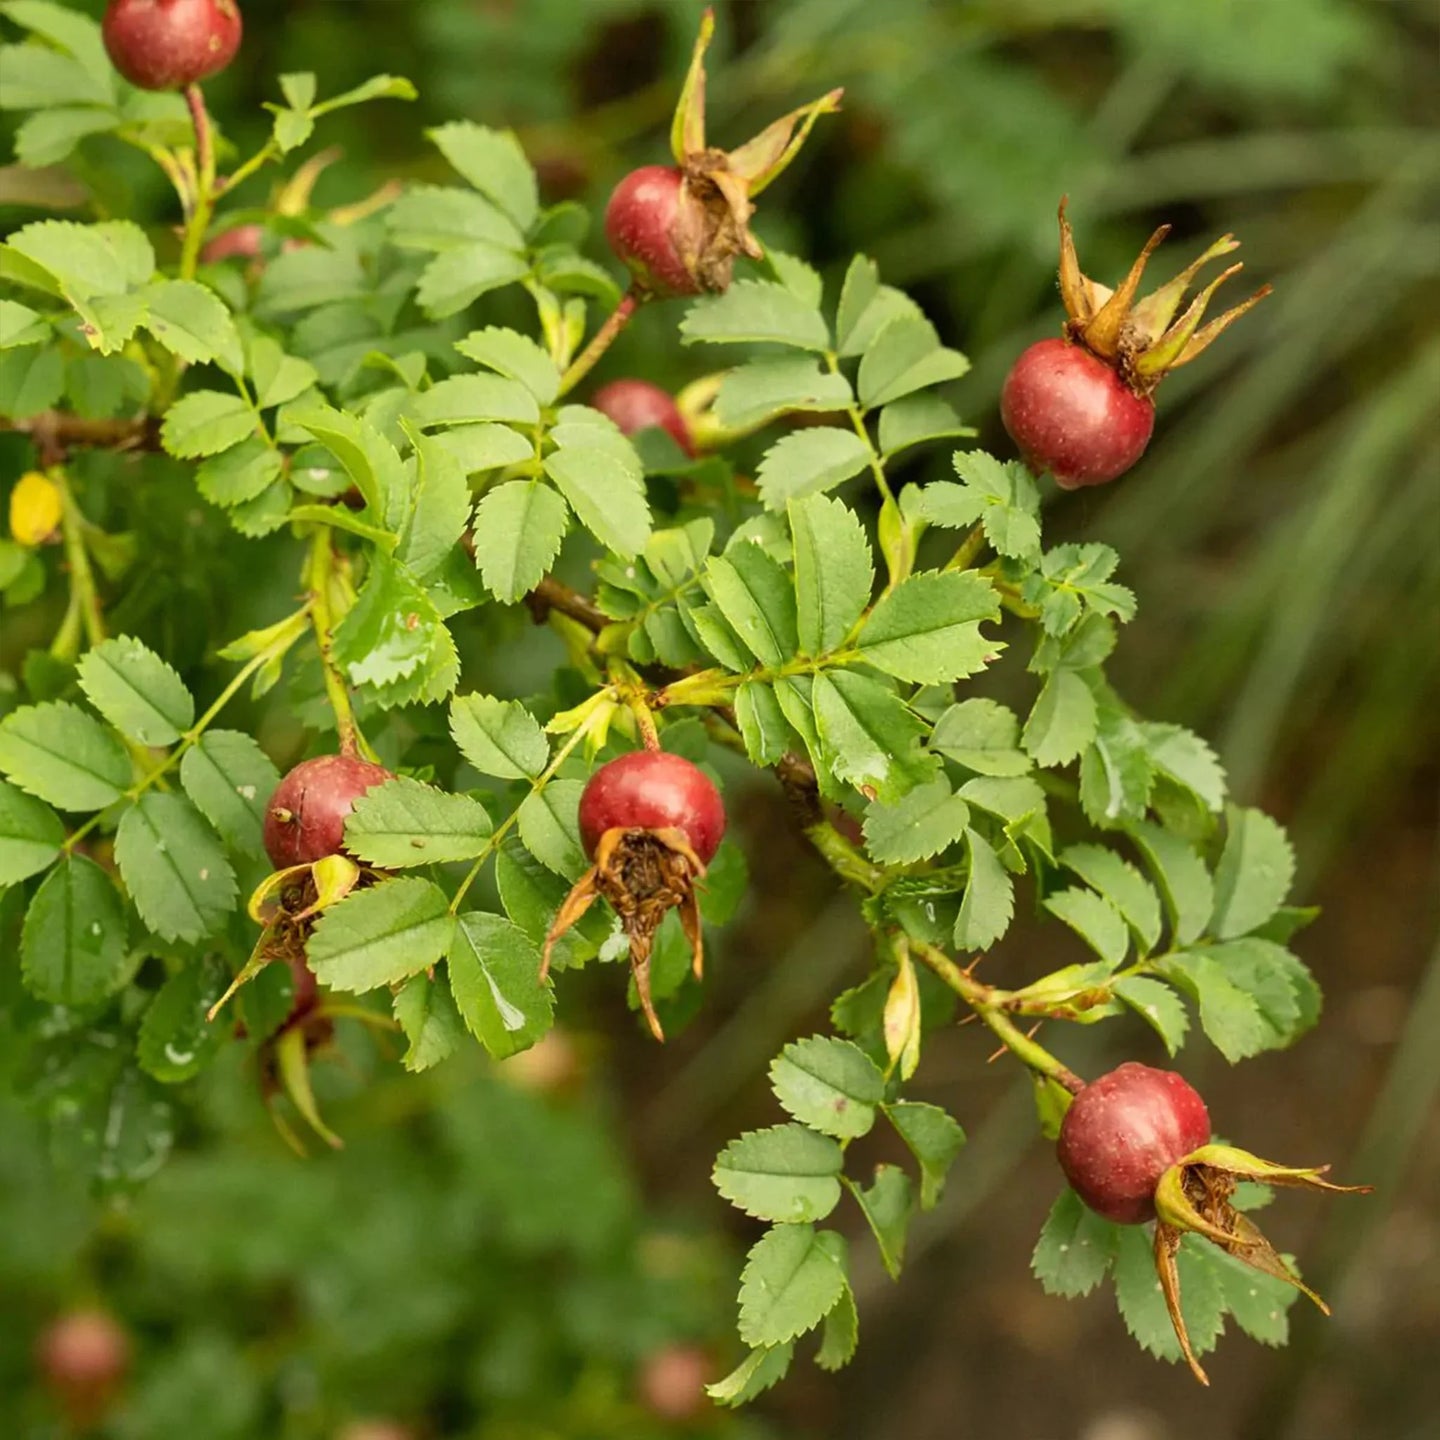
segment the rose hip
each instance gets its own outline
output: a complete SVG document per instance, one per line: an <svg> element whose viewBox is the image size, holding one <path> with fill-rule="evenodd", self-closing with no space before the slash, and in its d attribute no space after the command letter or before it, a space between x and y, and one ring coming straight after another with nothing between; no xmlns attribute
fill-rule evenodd
<svg viewBox="0 0 1440 1440"><path fill-rule="evenodd" d="M1051 473L1064 489L1107 483L1129 470L1143 454L1154 428L1154 401L1131 390L1114 369L1077 344L1061 339L1047 339L1028 347L1012 368L1002 389L1001 412L1005 427L1033 469Z"/></svg>
<svg viewBox="0 0 1440 1440"><path fill-rule="evenodd" d="M356 801L370 789L395 777L386 768L352 756L328 755L301 762L284 777L267 806L264 828L264 842L271 861L279 869L313 862L343 851L344 825Z"/></svg>
<svg viewBox="0 0 1440 1440"><path fill-rule="evenodd" d="M236 0L113 0L101 21L105 48L117 70L131 83L147 91L180 89L218 73L232 61L240 44L243 26Z"/></svg>
<svg viewBox="0 0 1440 1440"><path fill-rule="evenodd" d="M688 456L694 456L694 448L687 424L673 397L661 388L644 380L628 378L609 383L596 392L591 401L591 405L612 420L628 437L648 428L659 428L668 433Z"/></svg>
<svg viewBox="0 0 1440 1440"><path fill-rule="evenodd" d="M1081 1090L1072 1103L1061 1126L1057 1147L1058 1160L1072 1188L1091 1209L1116 1223L1137 1224L1155 1217L1154 1193L1161 1176L1179 1160L1206 1145L1210 1138L1209 1116L1201 1096L1178 1074L1128 1061Z"/></svg>
<svg viewBox="0 0 1440 1440"><path fill-rule="evenodd" d="M717 851L727 826L722 798L705 773L683 757L660 751L640 750L622 756L602 767L589 781L579 803L579 822L585 853L593 859L604 834L611 829L678 830L703 865L709 863Z"/></svg>

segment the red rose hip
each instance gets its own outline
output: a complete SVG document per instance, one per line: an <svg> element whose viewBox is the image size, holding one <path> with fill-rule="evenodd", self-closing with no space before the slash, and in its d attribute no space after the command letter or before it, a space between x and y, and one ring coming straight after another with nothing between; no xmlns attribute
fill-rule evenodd
<svg viewBox="0 0 1440 1440"><path fill-rule="evenodd" d="M658 428L667 432L688 456L694 456L694 445L687 424L673 397L661 388L644 380L627 378L611 382L597 391L590 402L592 406L613 421L625 435L632 436L647 428Z"/></svg>
<svg viewBox="0 0 1440 1440"><path fill-rule="evenodd" d="M1210 1142L1210 1119L1202 1098L1179 1074L1128 1061L1081 1090L1072 1103L1061 1126L1057 1147L1058 1160L1072 1188L1091 1209L1115 1223L1138 1224L1155 1217L1154 1194L1161 1175L1179 1160Z"/></svg>
<svg viewBox="0 0 1440 1440"><path fill-rule="evenodd" d="M301 762L284 777L268 803L264 825L264 843L270 859L277 869L315 862L343 850L344 825L356 801L370 789L395 777L383 767L351 756L327 755Z"/></svg>
<svg viewBox="0 0 1440 1440"><path fill-rule="evenodd" d="M129 1368L131 1349L129 1338L117 1322L103 1311L82 1309L60 1316L42 1333L36 1347L36 1362L45 1382L77 1426L91 1426L105 1414Z"/></svg>
<svg viewBox="0 0 1440 1440"><path fill-rule="evenodd" d="M694 296L704 288L683 259L678 228L688 209L681 204L685 177L678 168L653 165L634 170L620 181L610 197L605 214L605 234L612 249L643 288L662 296Z"/></svg>
<svg viewBox="0 0 1440 1440"><path fill-rule="evenodd" d="M726 817L719 793L704 772L683 757L660 751L640 750L622 756L602 767L589 781L580 800L579 819L582 841L587 855L594 860L602 837L611 829L678 830L703 865L713 859L726 829Z"/></svg>
<svg viewBox="0 0 1440 1440"><path fill-rule="evenodd" d="M1112 367L1080 346L1062 339L1048 339L1032 345L1019 357L1005 381L1001 398L1001 413L1005 427L1033 469L1050 472L1063 489L1107 483L1126 472L1140 459L1153 433L1155 413L1153 400L1132 390Z"/></svg>
<svg viewBox="0 0 1440 1440"><path fill-rule="evenodd" d="M546 979L555 943L602 897L616 913L629 942L631 964L642 1011L656 1039L664 1038L651 993L650 965L655 933L670 910L677 910L693 955L693 972L698 980L703 970L702 924L695 885L718 850L726 828L725 808L715 787L704 773L684 758L654 749L625 754L601 767L589 780L579 802L579 825L584 852L594 862L563 901L546 936L540 978Z"/></svg>
<svg viewBox="0 0 1440 1440"><path fill-rule="evenodd" d="M232 61L240 44L243 26L236 0L113 0L103 17L102 32L105 47L115 68L131 83L145 90L177 90L216 74Z"/></svg>

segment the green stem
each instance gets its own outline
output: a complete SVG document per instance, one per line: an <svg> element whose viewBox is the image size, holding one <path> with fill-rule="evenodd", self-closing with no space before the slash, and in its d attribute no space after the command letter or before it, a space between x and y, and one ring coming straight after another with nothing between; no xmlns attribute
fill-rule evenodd
<svg viewBox="0 0 1440 1440"><path fill-rule="evenodd" d="M195 129L197 170L194 203L185 228L179 274L182 279L192 279L197 269L201 251L213 212L215 196L215 164L213 131L201 88L198 84L190 84L184 91Z"/></svg>
<svg viewBox="0 0 1440 1440"><path fill-rule="evenodd" d="M986 544L983 526L977 523L968 533L946 565L945 569L969 569Z"/></svg>
<svg viewBox="0 0 1440 1440"><path fill-rule="evenodd" d="M303 633L308 607L304 607L293 614L279 629L275 641L249 660L222 691L215 701L181 737L174 749L155 767L126 791L126 798L133 801L163 778L199 740L208 728L255 673L289 649ZM97 827L103 817L103 812L92 817L68 837L62 847L68 854L77 843Z"/></svg>
<svg viewBox="0 0 1440 1440"><path fill-rule="evenodd" d="M1059 1060L1016 1026L997 1004L998 992L974 979L940 950L930 945L916 945L915 951L941 980L968 1004L1008 1050L1037 1074L1054 1080L1073 1095L1083 1088L1084 1082Z"/></svg>
<svg viewBox="0 0 1440 1440"><path fill-rule="evenodd" d="M336 719L340 753L349 757L361 753L373 759L373 753L361 734L355 716L348 686L334 659L333 636L335 625L331 591L335 572L335 556L332 533L328 527L319 526L314 536L305 570L309 599L308 608L317 643L326 692Z"/></svg>
<svg viewBox="0 0 1440 1440"><path fill-rule="evenodd" d="M230 174L216 190L216 194L227 193L242 183L266 164L280 155L272 140L259 151Z"/></svg>
<svg viewBox="0 0 1440 1440"><path fill-rule="evenodd" d="M56 486L62 501L62 530L64 551L70 574L70 607L51 651L60 658L73 659L78 649L78 629L82 627L88 645L93 648L107 637L89 554L84 543L84 519L63 469L55 466L48 476Z"/></svg>
<svg viewBox="0 0 1440 1440"><path fill-rule="evenodd" d="M567 739L541 774L533 780L529 794L491 834L458 888L449 908L451 914L457 914L466 894L491 856L496 852L506 836L518 821L520 811L528 800L542 791L556 775L561 767L590 731L588 726L580 725Z"/></svg>
<svg viewBox="0 0 1440 1440"><path fill-rule="evenodd" d="M562 377L559 395L565 396L586 376L628 324L632 316L648 295L632 286L583 351L571 364Z"/></svg>

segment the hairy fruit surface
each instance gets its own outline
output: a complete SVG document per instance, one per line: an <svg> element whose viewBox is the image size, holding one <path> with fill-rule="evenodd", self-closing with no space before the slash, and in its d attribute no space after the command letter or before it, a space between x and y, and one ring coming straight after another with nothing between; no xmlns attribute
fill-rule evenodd
<svg viewBox="0 0 1440 1440"><path fill-rule="evenodd" d="M1130 469L1145 451L1153 430L1155 415L1153 400L1130 389L1113 368L1074 342L1051 338L1032 345L1018 359L1003 384L1000 412L1007 431L1032 469L1050 472L1063 489L1109 483Z"/></svg>
<svg viewBox="0 0 1440 1440"><path fill-rule="evenodd" d="M1058 1161L1072 1187L1089 1208L1117 1224L1139 1224L1155 1217L1155 1191L1163 1174L1180 1159L1205 1146L1210 1138L1209 1116L1202 1098L1179 1074L1128 1061L1080 1090L1065 1116L1057 1144Z"/></svg>
<svg viewBox="0 0 1440 1440"><path fill-rule="evenodd" d="M112 0L101 25L105 48L117 70L131 83L145 90L169 90L182 88L218 73L232 61L241 43L243 24L236 0Z"/></svg>
<svg viewBox="0 0 1440 1440"><path fill-rule="evenodd" d="M312 863L342 851L345 822L356 801L370 789L395 777L381 766L350 756L328 755L301 762L284 777L267 806L264 828L265 849L277 869Z"/></svg>

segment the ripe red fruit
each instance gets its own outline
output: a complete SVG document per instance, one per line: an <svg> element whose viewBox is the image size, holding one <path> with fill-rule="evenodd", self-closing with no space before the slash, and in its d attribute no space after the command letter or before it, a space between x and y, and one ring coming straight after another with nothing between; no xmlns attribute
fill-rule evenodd
<svg viewBox="0 0 1440 1440"><path fill-rule="evenodd" d="M270 860L279 869L315 862L343 850L344 824L355 802L370 789L395 777L387 769L352 756L328 755L301 762L284 777L267 804L263 838Z"/></svg>
<svg viewBox="0 0 1440 1440"><path fill-rule="evenodd" d="M1129 1061L1079 1091L1061 1125L1057 1148L1059 1162L1072 1188L1091 1209L1117 1224L1141 1223L1155 1217L1154 1193L1162 1175L1179 1160L1206 1145L1210 1138L1209 1116L1201 1096L1177 1073L1160 1070Z"/></svg>
<svg viewBox="0 0 1440 1440"><path fill-rule="evenodd" d="M703 967L702 925L695 885L720 846L727 820L719 793L701 770L680 756L646 749L619 757L594 773L579 802L579 827L585 852L594 862L564 899L546 936L540 978L546 979L554 945L602 897L618 915L629 943L631 964L642 1011L656 1039L664 1038L651 995L650 966L655 933L668 912L676 909L693 954L693 974L700 979Z"/></svg>
<svg viewBox="0 0 1440 1440"><path fill-rule="evenodd" d="M630 436L648 428L659 428L667 432L688 456L694 456L694 447L687 424L673 397L659 387L644 380L628 378L614 381L597 391L590 402L592 406L613 421L625 435Z"/></svg>
<svg viewBox="0 0 1440 1440"><path fill-rule="evenodd" d="M1006 429L1033 469L1052 473L1060 487L1070 489L1109 482L1129 470L1143 454L1154 428L1154 400L1131 389L1113 368L1080 345L1063 339L1047 339L1030 346L1018 359L1004 382L1000 410Z"/></svg>
<svg viewBox="0 0 1440 1440"><path fill-rule="evenodd" d="M115 68L134 85L147 90L171 90L185 87L223 70L236 55L242 36L242 19L235 0L112 0L101 25L105 47Z"/></svg>
<svg viewBox="0 0 1440 1440"><path fill-rule="evenodd" d="M726 829L726 816L720 795L706 774L683 757L661 751L640 750L623 755L597 770L586 786L579 803L579 825L586 854L594 860L602 837L612 829L678 830L703 866L713 859Z"/></svg>
<svg viewBox="0 0 1440 1440"><path fill-rule="evenodd" d="M56 1319L41 1335L36 1346L36 1361L46 1383L77 1426L88 1426L101 1418L129 1369L131 1344L125 1332L113 1318L99 1310L75 1310Z"/></svg>
<svg viewBox="0 0 1440 1440"><path fill-rule="evenodd" d="M700 294L704 288L682 258L682 241L676 228L684 212L681 204L684 175L679 168L654 165L634 170L620 181L610 197L605 214L605 232L610 246L643 287L659 296L691 296Z"/></svg>

